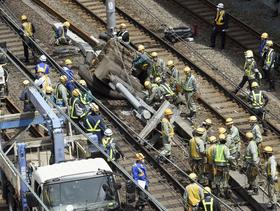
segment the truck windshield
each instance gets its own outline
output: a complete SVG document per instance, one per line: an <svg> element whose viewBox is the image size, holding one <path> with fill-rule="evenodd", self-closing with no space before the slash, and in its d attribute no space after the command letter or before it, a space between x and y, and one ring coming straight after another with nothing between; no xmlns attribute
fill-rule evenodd
<svg viewBox="0 0 280 211"><path fill-rule="evenodd" d="M64 210L71 205L72 210L79 210L85 208L87 209L92 208L100 208L105 207L110 208L114 208L117 206L116 197L116 192L113 186L114 182L112 176L100 176L92 178L72 181L63 182L48 184L44 185L43 192L43 199L47 206L52 210Z"/></svg>

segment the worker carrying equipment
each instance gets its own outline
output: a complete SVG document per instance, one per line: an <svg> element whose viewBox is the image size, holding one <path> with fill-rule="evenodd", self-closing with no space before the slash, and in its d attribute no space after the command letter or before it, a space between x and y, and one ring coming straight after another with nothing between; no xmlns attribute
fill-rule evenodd
<svg viewBox="0 0 280 211"><path fill-rule="evenodd" d="M62 107L66 106L68 109L68 104L69 96L66 86L65 86L67 81L67 77L66 75L62 75L61 77L60 75L60 82L57 84L56 89L56 104L61 107Z"/></svg>
<svg viewBox="0 0 280 211"><path fill-rule="evenodd" d="M119 30L116 35L118 39L119 40L123 41L125 44L129 45L130 43L129 33L126 28L127 28L126 25L127 24L121 23L119 27Z"/></svg>
<svg viewBox="0 0 280 211"><path fill-rule="evenodd" d="M266 146L264 149L264 156L265 162L264 166L265 172L264 174L266 178L266 183L267 191L269 199L268 208L273 210L276 208L277 204L277 194L278 196L276 185L277 187L278 180L277 163L274 155L273 154L273 148L270 146Z"/></svg>
<svg viewBox="0 0 280 211"><path fill-rule="evenodd" d="M62 24L64 25L57 26L55 25L54 24L53 29L55 33L55 44L58 45L69 45L71 44L71 40L67 34L67 33L69 29L71 24L69 23L71 22L66 21Z"/></svg>
<svg viewBox="0 0 280 211"><path fill-rule="evenodd" d="M37 65L36 63L35 70L35 78L39 78L38 77L37 75L39 70L43 72L45 74L49 74L50 68L50 67L47 63L47 59L45 55L41 55L39 59L40 61Z"/></svg>
<svg viewBox="0 0 280 211"><path fill-rule="evenodd" d="M249 89L252 90L252 83L255 81L260 82L260 81L262 78L262 76L260 72L257 68L256 62L255 62L252 50L248 50L244 53L245 55L244 74L242 79L241 81L235 90L234 92L236 95L238 91L244 86L247 81L249 85Z"/></svg>
<svg viewBox="0 0 280 211"><path fill-rule="evenodd" d="M189 173L189 177L191 181L191 183L190 184L186 186L185 191L183 197L185 201L185 210L188 210L193 211L198 210L198 207L200 202L204 197L203 189L197 184L197 176L195 173L191 173L190 175Z"/></svg>
<svg viewBox="0 0 280 211"><path fill-rule="evenodd" d="M24 87L24 89L23 89L19 98L22 102L23 100L23 112L26 112L35 111L35 108L31 101L29 100L28 95L29 82L30 83L28 80L24 80L22 83Z"/></svg>
<svg viewBox="0 0 280 211"><path fill-rule="evenodd" d="M214 21L214 25L213 30L211 36L211 43L210 47L215 48L216 35L217 36L220 32L221 36L221 49L224 49L225 47L225 40L226 32L228 29L228 16L224 9L224 7L223 3L219 3L217 6L217 10L216 15Z"/></svg>
<svg viewBox="0 0 280 211"><path fill-rule="evenodd" d="M136 161L132 167L132 174L133 178L143 189L148 190L149 182L147 174L147 170L145 165L144 162L144 155L141 153L136 153L135 158L136 156ZM138 199L135 209L138 210L143 210L145 206L147 203L148 198L146 194L142 191L138 189L139 198Z"/></svg>
<svg viewBox="0 0 280 211"><path fill-rule="evenodd" d="M204 197L200 203L199 204L199 208L204 211L221 211L220 202L219 204L218 200L211 195L211 191L210 187L205 187L204 190Z"/></svg>
<svg viewBox="0 0 280 211"><path fill-rule="evenodd" d="M25 63L29 63L29 50L28 50L30 47L30 51L31 49L33 60L35 57L35 51L34 46L31 40L29 39L34 39L34 35L35 31L34 25L29 21L26 15L22 15L21 18L22 25L22 29L20 32L20 34L23 40L24 55L25 59L24 61Z"/></svg>

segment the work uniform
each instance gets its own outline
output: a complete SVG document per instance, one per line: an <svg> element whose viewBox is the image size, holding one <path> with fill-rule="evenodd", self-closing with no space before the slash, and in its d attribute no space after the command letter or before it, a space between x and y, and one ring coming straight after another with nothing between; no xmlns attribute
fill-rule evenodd
<svg viewBox="0 0 280 211"><path fill-rule="evenodd" d="M44 62L42 62L38 63L35 67L35 77L37 77L37 73L39 70L45 72L43 73L47 75L48 73L49 75L50 67L50 66Z"/></svg>
<svg viewBox="0 0 280 211"><path fill-rule="evenodd" d="M95 134L98 136L98 140L100 144L105 130L106 128L101 116L99 115L93 114L89 114L85 116L82 121L83 122L83 126L86 131L86 132L90 133Z"/></svg>
<svg viewBox="0 0 280 211"><path fill-rule="evenodd" d="M180 83L180 74L178 69L174 66L170 69L171 76L169 82L170 80L170 84L173 90L175 90L176 89L176 85Z"/></svg>
<svg viewBox="0 0 280 211"><path fill-rule="evenodd" d="M263 57L265 51L264 51L267 41L267 39L261 39L260 45L259 48L259 56L262 57Z"/></svg>
<svg viewBox="0 0 280 211"><path fill-rule="evenodd" d="M264 107L267 105L268 101L268 97L264 94L262 90L256 89L254 89L254 90L250 92L249 97L249 101L251 104L253 110L255 114L259 116L262 119L264 119L265 112Z"/></svg>
<svg viewBox="0 0 280 211"><path fill-rule="evenodd" d="M174 134L174 130L173 126L170 121L166 118L164 117L161 121L162 138L163 144L163 149L160 153L160 155L165 156L170 156L171 154L171 143L173 142Z"/></svg>
<svg viewBox="0 0 280 211"><path fill-rule="evenodd" d="M124 156L120 149L117 145L112 137L108 136L104 136L102 139L102 144L105 151L109 156L109 160L107 161L112 161L113 159L113 161L117 160L121 157L125 157Z"/></svg>
<svg viewBox="0 0 280 211"><path fill-rule="evenodd" d="M86 105L91 103L93 100L93 96L91 92L87 87L83 87L81 95L81 102Z"/></svg>
<svg viewBox="0 0 280 211"><path fill-rule="evenodd" d="M204 160L205 148L203 140L198 136L194 136L196 137L191 138L189 142L190 150L191 163L192 171L196 173L198 176L200 181L202 179L204 171L203 169L204 165Z"/></svg>
<svg viewBox="0 0 280 211"><path fill-rule="evenodd" d="M229 149L230 153L231 156L235 158L235 159L230 161L231 166L234 168L236 168L238 164L237 162L240 156L241 144L239 132L238 128L236 126L232 125L228 132L227 141L226 140L226 145Z"/></svg>
<svg viewBox="0 0 280 211"><path fill-rule="evenodd" d="M34 39L34 35L35 31L34 25L30 22L28 21L26 21L22 23L22 28L24 33L22 33L23 40L23 44L24 52L25 62L29 62L29 54L28 47L30 48L32 52L32 56L34 57L35 55L34 51L34 47L32 43L29 39L30 38Z"/></svg>
<svg viewBox="0 0 280 211"><path fill-rule="evenodd" d="M230 152L227 146L224 144L218 143L220 144L217 144L214 150L213 156L214 164L215 162L216 174L214 179L214 183L220 192L221 193L225 193L225 189L229 188L228 187L229 171L228 165L229 167L229 161L234 158L230 155Z"/></svg>
<svg viewBox="0 0 280 211"><path fill-rule="evenodd" d="M89 112L85 109L87 108L81 103L80 98L81 97L72 97L69 99L70 113L69 111L70 115L70 118L73 120L78 124L79 124L79 120L85 116Z"/></svg>
<svg viewBox="0 0 280 211"><path fill-rule="evenodd" d="M207 160L206 167L206 172L208 175L208 180L210 185L213 184L214 181L215 169L213 157L214 157L214 151L216 147L216 144L211 144L206 150L206 156Z"/></svg>
<svg viewBox="0 0 280 211"><path fill-rule="evenodd" d="M31 101L29 99L27 94L28 92L28 88L25 88L21 93L21 94L19 98L22 102L23 100L23 112L26 112L35 111L35 108Z"/></svg>
<svg viewBox="0 0 280 211"><path fill-rule="evenodd" d="M249 143L246 149L245 154L245 162L246 174L248 180L249 188L250 189L257 190L257 182L256 182L259 171L258 170L258 165L260 160L258 150L257 144L253 138Z"/></svg>
<svg viewBox="0 0 280 211"><path fill-rule="evenodd" d="M56 104L61 107L65 107L64 106L68 107L68 101L69 95L67 90L64 84L60 83L56 86Z"/></svg>
<svg viewBox="0 0 280 211"><path fill-rule="evenodd" d="M145 181L145 185L144 189L148 190L149 182L147 175L147 171L146 166L142 163L136 162L132 167L132 175L134 180L139 184L139 180L141 182ZM148 198L145 193L140 190L139 193L139 198L136 204L136 207L144 207L146 205Z"/></svg>
<svg viewBox="0 0 280 211"><path fill-rule="evenodd" d="M153 87L147 92L149 93L147 97L146 96L146 100L147 104L158 103L162 102L163 98L164 98L163 95L163 90L156 84L152 84L151 86Z"/></svg>
<svg viewBox="0 0 280 211"><path fill-rule="evenodd" d="M54 25L55 37L55 44L58 45L63 44L61 45L66 45L70 44L70 39L67 35L67 31L68 31L67 27L61 26L55 27Z"/></svg>
<svg viewBox="0 0 280 211"><path fill-rule="evenodd" d="M158 58L155 60L157 61L153 60L151 73L149 77L151 81L155 79L157 77L162 77L160 78L165 79L166 75L165 68L165 63L162 59Z"/></svg>
<svg viewBox="0 0 280 211"><path fill-rule="evenodd" d="M217 12L214 21L214 25L213 30L211 36L211 47L215 47L215 42L217 34L220 33L221 35L221 48L224 49L225 47L225 41L226 31L228 28L228 17L225 11L226 10L217 10Z"/></svg>
<svg viewBox="0 0 280 211"><path fill-rule="evenodd" d="M47 76L49 75L44 75L34 81L35 85L36 85L40 88L41 88L44 93L46 93L46 88L50 86L51 86L51 81L49 77Z"/></svg>
<svg viewBox="0 0 280 211"><path fill-rule="evenodd" d="M196 92L198 88L197 83L195 77L191 74L189 74L186 78L185 83L183 85L183 92L184 90L187 106L190 112L190 116L191 115L196 113L196 107L195 102L193 98L193 94L196 93Z"/></svg>
<svg viewBox="0 0 280 211"><path fill-rule="evenodd" d="M207 211L221 211L221 208L219 202L213 197L209 194L206 194L206 195L202 201L200 202L199 207L200 208L202 209L200 210Z"/></svg>
<svg viewBox="0 0 280 211"><path fill-rule="evenodd" d="M192 183L188 185L187 185L185 189L185 191L183 197L185 201L185 207L187 207L188 208L184 210L192 211L196 211L198 210L198 206L200 202L204 197L203 189L197 184L196 183Z"/></svg>
<svg viewBox="0 0 280 211"><path fill-rule="evenodd" d="M266 56L264 60L264 63L263 70L266 76L266 78L269 84L269 89L271 90L275 90L275 77L276 59L276 53L274 49L272 48L268 48L268 50Z"/></svg>
<svg viewBox="0 0 280 211"><path fill-rule="evenodd" d="M262 144L262 135L260 127L257 123L254 123L252 126L251 131L254 136L253 138L255 141L257 145L258 146L261 142Z"/></svg>
<svg viewBox="0 0 280 211"><path fill-rule="evenodd" d="M143 52L134 59L132 63L133 63L133 67L136 69L136 73L134 75L139 78L140 82L143 84L145 80L149 77L152 71L152 65L151 63L152 61L149 55L145 52Z"/></svg>
<svg viewBox="0 0 280 211"><path fill-rule="evenodd" d="M268 159L265 163L265 169L266 177L267 181L268 195L270 202L272 205L276 205L277 201L277 192L276 188L277 182L277 173L278 175L277 168L277 163L274 155L273 155L268 158Z"/></svg>
<svg viewBox="0 0 280 211"><path fill-rule="evenodd" d="M124 31L118 31L116 35L119 40L121 40L128 45L129 44L130 44L129 32L126 30Z"/></svg>
<svg viewBox="0 0 280 211"><path fill-rule="evenodd" d="M67 77L67 81L65 86L70 93L75 89L74 78L74 74L73 70L72 70L67 67L63 67L64 76L65 74Z"/></svg>
<svg viewBox="0 0 280 211"><path fill-rule="evenodd" d="M171 87L168 83L163 83L161 84L160 85L161 91L162 93L162 97L163 95L165 99L172 103L175 99L176 96Z"/></svg>

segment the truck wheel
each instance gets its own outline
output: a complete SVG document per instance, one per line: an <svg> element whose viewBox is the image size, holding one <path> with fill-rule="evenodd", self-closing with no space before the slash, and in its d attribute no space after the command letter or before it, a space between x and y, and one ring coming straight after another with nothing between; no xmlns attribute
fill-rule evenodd
<svg viewBox="0 0 280 211"><path fill-rule="evenodd" d="M16 204L14 199L11 193L8 193L8 200L7 198L8 202L8 207L9 211L16 211Z"/></svg>

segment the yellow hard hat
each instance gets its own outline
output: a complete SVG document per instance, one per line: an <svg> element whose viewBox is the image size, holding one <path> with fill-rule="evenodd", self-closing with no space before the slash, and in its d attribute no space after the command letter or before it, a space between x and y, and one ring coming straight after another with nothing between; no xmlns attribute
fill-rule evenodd
<svg viewBox="0 0 280 211"><path fill-rule="evenodd" d="M167 63L168 68L169 67L174 66L174 64L173 60L169 60Z"/></svg>
<svg viewBox="0 0 280 211"><path fill-rule="evenodd" d="M208 119L205 120L205 123L208 125L212 125L212 120L208 118Z"/></svg>
<svg viewBox="0 0 280 211"><path fill-rule="evenodd" d="M167 108L166 110L165 108L164 115L172 115L173 113L173 112L170 108Z"/></svg>
<svg viewBox="0 0 280 211"><path fill-rule="evenodd" d="M251 132L247 132L246 134L246 138L250 140L254 137L253 133Z"/></svg>
<svg viewBox="0 0 280 211"><path fill-rule="evenodd" d="M219 133L222 134L226 133L227 130L223 127L220 127L218 130Z"/></svg>
<svg viewBox="0 0 280 211"><path fill-rule="evenodd" d="M153 58L157 57L158 56L157 52L152 52L151 55Z"/></svg>
<svg viewBox="0 0 280 211"><path fill-rule="evenodd" d="M264 149L265 152L268 153L273 153L273 148L269 146L266 146Z"/></svg>
<svg viewBox="0 0 280 211"><path fill-rule="evenodd" d="M86 86L87 85L85 80L79 80L79 84L83 86Z"/></svg>
<svg viewBox="0 0 280 211"><path fill-rule="evenodd" d="M216 138L215 136L210 136L208 139L210 143L215 143L217 139Z"/></svg>
<svg viewBox="0 0 280 211"><path fill-rule="evenodd" d="M70 23L67 21L66 20L63 24L63 26L67 27L68 29L70 27Z"/></svg>
<svg viewBox="0 0 280 211"><path fill-rule="evenodd" d="M25 85L28 85L30 82L28 80L24 80L22 83Z"/></svg>
<svg viewBox="0 0 280 211"><path fill-rule="evenodd" d="M263 39L267 39L269 35L267 35L269 34L265 32L261 34L261 38Z"/></svg>
<svg viewBox="0 0 280 211"><path fill-rule="evenodd" d="M273 45L273 41L272 40L268 40L266 43L267 46L272 47Z"/></svg>
<svg viewBox="0 0 280 211"><path fill-rule="evenodd" d="M156 83L160 83L161 82L161 78L160 77L156 77L155 80Z"/></svg>
<svg viewBox="0 0 280 211"><path fill-rule="evenodd" d="M66 59L65 61L65 65L71 65L72 63L73 62L69 59Z"/></svg>
<svg viewBox="0 0 280 211"><path fill-rule="evenodd" d="M225 134L219 134L219 140L225 140L226 138Z"/></svg>
<svg viewBox="0 0 280 211"><path fill-rule="evenodd" d="M257 122L257 117L255 116L250 116L249 118L249 122L253 123L256 122Z"/></svg>
<svg viewBox="0 0 280 211"><path fill-rule="evenodd" d="M209 188L208 186L204 188L204 194L210 194L211 192L210 186Z"/></svg>
<svg viewBox="0 0 280 211"><path fill-rule="evenodd" d="M74 89L72 92L72 96L76 97L80 96L80 93L79 89Z"/></svg>
<svg viewBox="0 0 280 211"><path fill-rule="evenodd" d="M190 173L189 176L190 179L195 180L197 179L197 175L194 173Z"/></svg>
<svg viewBox="0 0 280 211"><path fill-rule="evenodd" d="M245 53L245 57L248 58L252 58L253 56L253 51L251 50L247 50Z"/></svg>
<svg viewBox="0 0 280 211"><path fill-rule="evenodd" d="M252 81L251 88L253 88L259 87L259 84L258 83L254 81L253 83Z"/></svg>
<svg viewBox="0 0 280 211"><path fill-rule="evenodd" d="M198 134L203 135L204 131L205 133L205 128L199 127L197 128L196 128L195 132Z"/></svg>
<svg viewBox="0 0 280 211"><path fill-rule="evenodd" d="M149 81L145 81L144 83L144 87L147 88L151 85L151 82Z"/></svg>
<svg viewBox="0 0 280 211"><path fill-rule="evenodd" d="M142 160L146 157L141 153L137 153L135 154L136 160Z"/></svg>
<svg viewBox="0 0 280 211"><path fill-rule="evenodd" d="M188 66L187 65L184 69L184 73L187 74L191 72L191 68Z"/></svg>
<svg viewBox="0 0 280 211"><path fill-rule="evenodd" d="M66 75L62 75L61 77L60 75L60 80L63 84L64 83L67 81L67 76Z"/></svg>
<svg viewBox="0 0 280 211"><path fill-rule="evenodd" d="M142 44L138 45L138 51L140 51L145 50L145 49L144 45L140 45Z"/></svg>
<svg viewBox="0 0 280 211"><path fill-rule="evenodd" d="M233 119L231 118L227 118L226 121L226 123L224 124L228 125L232 125L233 123Z"/></svg>
<svg viewBox="0 0 280 211"><path fill-rule="evenodd" d="M21 18L22 21L26 21L27 20L27 16L26 15L22 15Z"/></svg>
<svg viewBox="0 0 280 211"><path fill-rule="evenodd" d="M45 70L43 68L39 68L37 72L38 73L45 73Z"/></svg>
<svg viewBox="0 0 280 211"><path fill-rule="evenodd" d="M126 24L122 23L120 24L120 28L126 28Z"/></svg>
<svg viewBox="0 0 280 211"><path fill-rule="evenodd" d="M97 112L99 112L99 106L97 104L93 103L91 103L90 106L92 111Z"/></svg>
<svg viewBox="0 0 280 211"><path fill-rule="evenodd" d="M47 86L46 88L46 92L47 94L51 94L53 92L53 88L51 86Z"/></svg>

